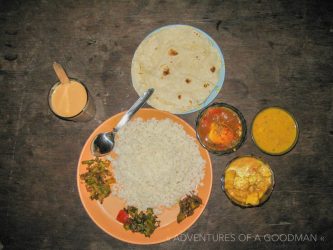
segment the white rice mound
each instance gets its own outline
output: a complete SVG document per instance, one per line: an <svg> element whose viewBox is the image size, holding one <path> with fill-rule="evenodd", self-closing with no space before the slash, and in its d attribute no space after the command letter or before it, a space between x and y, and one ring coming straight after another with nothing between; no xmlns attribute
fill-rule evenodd
<svg viewBox="0 0 333 250"><path fill-rule="evenodd" d="M109 160L111 160L116 182L112 187L113 194L126 201L127 205L134 206L141 210L145 210L148 208L154 208L155 213L159 213L161 208L166 207L171 207L187 194L197 193L197 188L204 176L204 171L205 161L201 156L197 145L194 138L190 137L185 131L182 126L168 119L160 120L152 119L145 121L139 118L130 122L117 133L114 151L118 156Z"/></svg>

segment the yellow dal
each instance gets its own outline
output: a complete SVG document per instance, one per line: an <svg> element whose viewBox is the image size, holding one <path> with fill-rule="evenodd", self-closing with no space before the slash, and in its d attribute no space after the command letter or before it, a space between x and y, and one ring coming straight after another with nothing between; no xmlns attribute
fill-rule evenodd
<svg viewBox="0 0 333 250"><path fill-rule="evenodd" d="M275 154L280 154L285 152L293 146L295 142L297 135L297 126L295 121L289 113L284 110L280 108L276 108L272 107L264 110L257 115L253 123L252 130L252 134L256 144L260 148L264 151L268 153Z"/></svg>

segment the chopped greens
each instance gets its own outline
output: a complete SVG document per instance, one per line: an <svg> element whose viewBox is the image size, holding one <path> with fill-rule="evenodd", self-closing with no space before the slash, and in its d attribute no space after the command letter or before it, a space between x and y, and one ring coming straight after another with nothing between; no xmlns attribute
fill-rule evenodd
<svg viewBox="0 0 333 250"><path fill-rule="evenodd" d="M153 232L154 232L156 228L160 226L160 221L157 220L157 216L154 213L152 208L147 208L146 212L142 211L138 212L137 208L132 206L128 206L127 209L125 208L119 212L119 213L123 215L120 216L118 213L118 217L125 217L122 212L126 212L128 216L125 221L121 221L120 219L117 219L121 222L123 222L123 226L125 230L130 230L133 232L137 232L141 233L145 235L145 237L150 237Z"/></svg>
<svg viewBox="0 0 333 250"><path fill-rule="evenodd" d="M90 192L90 200L99 200L100 203L103 203L104 198L108 197L111 193L111 189L110 185L115 182L115 180L110 170L110 161L99 159L97 156L95 159L84 161L82 161L82 164L88 165L86 169L88 169L86 173L80 175L80 180L84 181L87 191Z"/></svg>
<svg viewBox="0 0 333 250"><path fill-rule="evenodd" d="M188 195L183 199L179 201L180 211L177 217L177 222L179 223L185 219L185 218L190 216L193 215L195 209L199 207L202 203L202 202L201 198L196 195L192 194L194 195Z"/></svg>

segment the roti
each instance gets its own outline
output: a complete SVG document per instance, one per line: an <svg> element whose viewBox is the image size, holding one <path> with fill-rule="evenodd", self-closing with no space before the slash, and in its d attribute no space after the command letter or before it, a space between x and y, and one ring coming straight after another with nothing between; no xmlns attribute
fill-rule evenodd
<svg viewBox="0 0 333 250"><path fill-rule="evenodd" d="M133 85L137 93L141 95L149 88L154 88L155 92L148 101L148 104L157 109L168 111L172 113L185 113L199 107L204 103L219 81L222 59L218 49L214 46L205 33L193 27L185 25L173 25L164 27L153 33L141 42L134 55L132 62L132 67L131 72Z"/></svg>

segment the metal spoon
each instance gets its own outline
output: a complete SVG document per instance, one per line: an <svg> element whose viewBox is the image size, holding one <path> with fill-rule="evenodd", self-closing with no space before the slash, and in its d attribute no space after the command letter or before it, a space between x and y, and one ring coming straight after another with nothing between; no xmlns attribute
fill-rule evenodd
<svg viewBox="0 0 333 250"><path fill-rule="evenodd" d="M154 91L154 89L150 87L134 104L124 115L113 130L112 131L112 132L101 133L96 136L91 145L91 151L93 155L98 156L96 157L102 156L112 151L113 148L115 143L115 135L132 117L145 103L147 101Z"/></svg>

